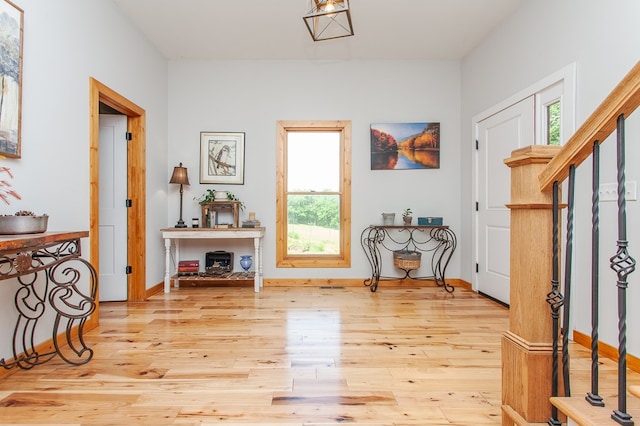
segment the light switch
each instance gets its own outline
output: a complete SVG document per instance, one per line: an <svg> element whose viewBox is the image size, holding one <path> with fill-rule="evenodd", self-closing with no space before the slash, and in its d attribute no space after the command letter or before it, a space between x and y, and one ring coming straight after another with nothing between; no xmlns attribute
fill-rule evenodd
<svg viewBox="0 0 640 426"><path fill-rule="evenodd" d="M600 185L599 194L600 201L617 201L617 183L608 183ZM625 183L625 199L628 201L633 201L637 200L637 181L630 181Z"/></svg>

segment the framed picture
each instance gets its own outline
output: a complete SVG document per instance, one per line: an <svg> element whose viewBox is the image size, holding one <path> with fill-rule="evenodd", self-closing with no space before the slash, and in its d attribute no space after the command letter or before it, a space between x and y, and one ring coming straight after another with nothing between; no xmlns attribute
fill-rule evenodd
<svg viewBox="0 0 640 426"><path fill-rule="evenodd" d="M0 94L0 104L2 108L0 112L0 155L7 157L21 158L21 117L22 71L23 21L23 10L8 0L1 0L0 5L0 43L3 47L0 51L0 83L2 87Z"/></svg>
<svg viewBox="0 0 640 426"><path fill-rule="evenodd" d="M244 145L245 133L201 132L200 159L200 183L221 184L244 184Z"/></svg>
<svg viewBox="0 0 640 426"><path fill-rule="evenodd" d="M440 123L420 122L422 123L393 123L371 124L370 130L371 134L371 170L429 169L440 169Z"/></svg>

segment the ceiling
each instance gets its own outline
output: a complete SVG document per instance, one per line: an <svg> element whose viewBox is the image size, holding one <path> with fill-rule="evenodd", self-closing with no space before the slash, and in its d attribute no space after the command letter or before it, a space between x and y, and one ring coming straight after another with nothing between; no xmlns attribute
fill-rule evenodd
<svg viewBox="0 0 640 426"><path fill-rule="evenodd" d="M122 13L168 59L191 59L276 60L295 59L318 60L379 59L399 60L412 59L456 60L465 56L502 21L511 15L523 0L350 0L350 7L355 35L351 37L313 42L301 17L310 10L309 0L113 0Z"/></svg>

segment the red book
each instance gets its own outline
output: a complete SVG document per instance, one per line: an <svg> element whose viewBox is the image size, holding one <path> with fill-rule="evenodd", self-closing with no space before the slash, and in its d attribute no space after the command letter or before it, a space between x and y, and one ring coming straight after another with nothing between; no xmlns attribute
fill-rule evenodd
<svg viewBox="0 0 640 426"><path fill-rule="evenodd" d="M180 260L178 264L179 267L185 266L190 267L199 267L199 260Z"/></svg>

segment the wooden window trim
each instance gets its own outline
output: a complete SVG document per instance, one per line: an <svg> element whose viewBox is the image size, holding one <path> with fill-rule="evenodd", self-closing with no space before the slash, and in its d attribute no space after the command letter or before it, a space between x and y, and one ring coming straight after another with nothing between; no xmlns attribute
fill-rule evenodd
<svg viewBox="0 0 640 426"><path fill-rule="evenodd" d="M276 267L328 268L351 267L351 121L337 120L339 121L280 121L276 122L277 130L277 163L276 186ZM287 191L286 172L286 149L287 135L289 131L339 131L341 135L341 166L340 191L341 195L340 210L340 253L336 255L287 255L287 214L286 195Z"/></svg>

